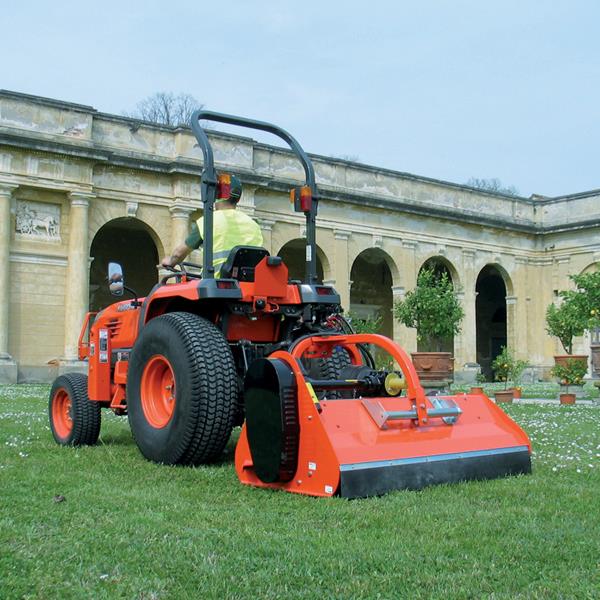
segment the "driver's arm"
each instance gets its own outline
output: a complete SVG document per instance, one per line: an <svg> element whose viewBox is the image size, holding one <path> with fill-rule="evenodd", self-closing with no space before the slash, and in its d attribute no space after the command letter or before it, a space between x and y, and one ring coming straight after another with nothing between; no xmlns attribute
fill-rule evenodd
<svg viewBox="0 0 600 600"><path fill-rule="evenodd" d="M202 238L200 234L196 223L194 223L190 233L183 243L177 245L170 256L165 256L161 262L161 266L173 267L183 261L188 254L202 245Z"/></svg>

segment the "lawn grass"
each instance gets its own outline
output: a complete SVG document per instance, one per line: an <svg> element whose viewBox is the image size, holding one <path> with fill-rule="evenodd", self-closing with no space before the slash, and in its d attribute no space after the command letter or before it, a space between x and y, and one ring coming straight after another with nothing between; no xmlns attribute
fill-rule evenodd
<svg viewBox="0 0 600 600"><path fill-rule="evenodd" d="M0 386L0 598L483 598L600 598L600 406L560 406L506 405L506 410L528 431L534 445L533 475L433 487L420 492L395 492L382 497L362 500L318 499L245 487L238 483L232 464L233 440L220 464L197 468L174 468L155 465L142 458L132 440L126 420L105 412L100 445L77 449L59 447L52 441L46 418L47 386Z"/></svg>

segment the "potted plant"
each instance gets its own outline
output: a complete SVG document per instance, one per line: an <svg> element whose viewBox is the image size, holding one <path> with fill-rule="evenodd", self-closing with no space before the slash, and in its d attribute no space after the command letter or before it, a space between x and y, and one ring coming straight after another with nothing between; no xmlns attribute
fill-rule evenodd
<svg viewBox="0 0 600 600"><path fill-rule="evenodd" d="M582 335L586 330L590 330L600 326L600 271L598 272L569 276L575 285L575 290L560 291L559 295L562 301L558 307L553 304L547 307L546 316L547 332L559 339L567 355L555 355L555 364L561 364L566 365L567 360L575 358L582 360L587 360L587 355L573 355L573 338Z"/></svg>
<svg viewBox="0 0 600 600"><path fill-rule="evenodd" d="M404 299L394 304L394 317L406 327L417 329L417 339L429 346L430 352L414 352L411 356L419 377L426 380L441 380L451 378L453 371L453 360L450 352L442 352L443 343L460 332L460 324L464 316L464 312L448 274L444 272L440 273L430 268L423 268L419 273L415 289L408 292Z"/></svg>
<svg viewBox="0 0 600 600"><path fill-rule="evenodd" d="M513 398L521 398L522 392L522 388L520 384L524 371L527 366L527 362L519 359L513 359L510 370L509 377L513 384L512 391L513 389Z"/></svg>
<svg viewBox="0 0 600 600"><path fill-rule="evenodd" d="M496 391L495 396L496 402L512 402L513 398L513 390L508 388L508 381L513 367L514 359L511 353L506 346L503 346L500 354L498 354L491 364L494 375L494 380L504 382L504 390Z"/></svg>
<svg viewBox="0 0 600 600"><path fill-rule="evenodd" d="M476 381L478 385L471 386L470 390L470 394L477 395L484 395L484 389L482 384L486 382L485 374L479 372L476 377Z"/></svg>
<svg viewBox="0 0 600 600"><path fill-rule="evenodd" d="M552 374L559 379L560 384L565 386L565 392L559 394L560 404L574 404L576 397L574 393L569 393L569 385L580 385L587 371L587 361L583 361L579 359L568 359L565 364L556 364L552 370Z"/></svg>

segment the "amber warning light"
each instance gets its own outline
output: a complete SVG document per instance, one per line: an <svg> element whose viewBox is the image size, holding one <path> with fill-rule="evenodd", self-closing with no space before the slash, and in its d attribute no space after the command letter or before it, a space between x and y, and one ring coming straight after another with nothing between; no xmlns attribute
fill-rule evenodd
<svg viewBox="0 0 600 600"><path fill-rule="evenodd" d="M294 210L297 212L310 212L312 207L312 195L311 191L310 186L301 186L303 187L293 188L290 193L290 199L294 206Z"/></svg>
<svg viewBox="0 0 600 600"><path fill-rule="evenodd" d="M216 199L229 199L231 192L231 176L228 174L221 174L218 176L217 187L217 192Z"/></svg>

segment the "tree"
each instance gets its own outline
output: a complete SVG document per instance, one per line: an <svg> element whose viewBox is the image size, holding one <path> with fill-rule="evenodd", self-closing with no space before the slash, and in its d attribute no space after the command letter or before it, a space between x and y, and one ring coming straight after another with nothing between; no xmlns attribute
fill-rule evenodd
<svg viewBox="0 0 600 600"><path fill-rule="evenodd" d="M553 304L549 305L546 312L546 331L551 335L558 337L566 353L572 355L572 343L573 337L583 335L584 331L600 327L600 271L590 273L569 276L576 286L576 290L561 291L559 294L562 300L561 304L557 307Z"/></svg>
<svg viewBox="0 0 600 600"><path fill-rule="evenodd" d="M125 113L125 116L136 118L145 121L172 126L189 126L192 114L195 110L205 107L191 95L184 93L180 93L176 95L170 92L158 92L142 100L136 105L136 109L131 113Z"/></svg>
<svg viewBox="0 0 600 600"><path fill-rule="evenodd" d="M504 185L500 179L496 178L477 178L471 177L466 183L468 186L487 191L500 193L513 196L519 196L519 191L515 186L509 185Z"/></svg>
<svg viewBox="0 0 600 600"><path fill-rule="evenodd" d="M394 314L397 320L408 327L417 329L417 335L419 339L425 339L428 343L437 347L438 351L441 349L443 341L460 332L460 323L465 315L455 292L452 282L445 271L440 273L430 268L422 268L418 276L416 288L408 292L403 300L396 303L394 307Z"/></svg>

